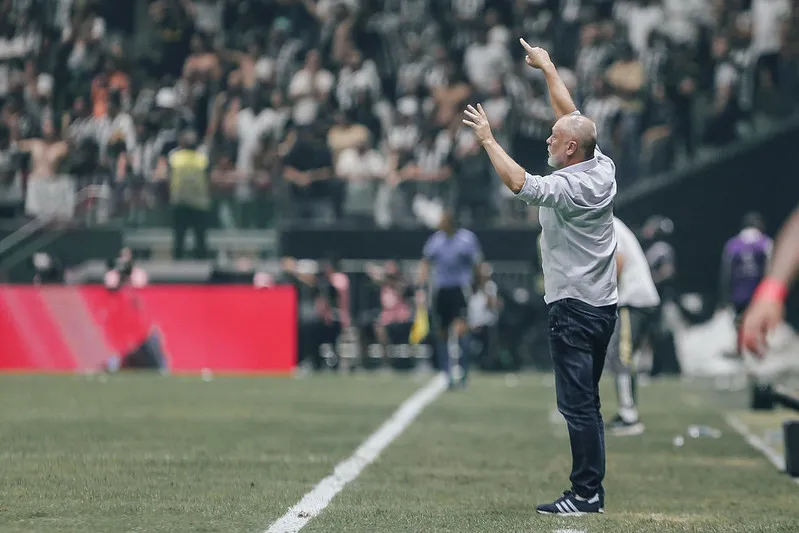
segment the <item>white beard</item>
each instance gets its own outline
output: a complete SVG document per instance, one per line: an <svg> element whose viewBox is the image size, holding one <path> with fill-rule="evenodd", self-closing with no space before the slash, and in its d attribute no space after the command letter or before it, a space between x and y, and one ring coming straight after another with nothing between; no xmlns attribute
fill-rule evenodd
<svg viewBox="0 0 799 533"><path fill-rule="evenodd" d="M556 158L553 154L549 153L548 152L548 156L547 163L549 167L557 169L558 168L559 164Z"/></svg>

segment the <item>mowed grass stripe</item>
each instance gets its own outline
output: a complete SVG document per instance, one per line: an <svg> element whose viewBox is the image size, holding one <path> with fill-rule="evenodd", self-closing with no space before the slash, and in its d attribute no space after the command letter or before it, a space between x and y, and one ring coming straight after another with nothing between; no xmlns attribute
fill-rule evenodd
<svg viewBox="0 0 799 533"><path fill-rule="evenodd" d="M266 533L297 533L312 519L324 510L336 496L382 453L418 416L430 404L445 390L447 383L443 376L436 376L404 402L389 418L357 448L351 456L336 465L333 473L323 479L294 506L268 528Z"/></svg>
<svg viewBox="0 0 799 533"><path fill-rule="evenodd" d="M402 376L358 378L338 376L322 376L301 380L278 378L222 378L206 383L197 378L146 376L113 376L105 382L69 376L55 377L0 376L0 529L3 533L78 532L256 532L275 519L347 456L420 385Z"/></svg>
<svg viewBox="0 0 799 533"><path fill-rule="evenodd" d="M554 402L554 389L535 375L523 375L517 387L507 387L503 378L477 377L468 391L447 393L430 407L388 451L304 530L317 533L339 531L371 533L450 532L467 533L493 531L533 533L573 528L591 533L650 532L734 533L799 531L795 486L784 476L780 476L724 424L718 401L706 401L701 392L687 390L677 381L661 381L641 390L642 415L648 431L638 438L608 438L607 515L567 522L557 517L542 517L534 514L535 503L556 498L568 485L570 459L568 438L555 432L548 418ZM672 439L693 424L706 424L725 430L721 439L687 439L683 447L675 447ZM608 381L604 392L606 419L614 414L612 384ZM686 394L694 400L687 404L681 397Z"/></svg>

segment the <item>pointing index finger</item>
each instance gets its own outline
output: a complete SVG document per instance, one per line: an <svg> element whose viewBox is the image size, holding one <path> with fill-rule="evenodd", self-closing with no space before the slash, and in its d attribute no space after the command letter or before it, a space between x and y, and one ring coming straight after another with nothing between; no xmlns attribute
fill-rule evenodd
<svg viewBox="0 0 799 533"><path fill-rule="evenodd" d="M533 49L533 47L526 42L523 38L520 38L519 40L524 49L529 53L532 53Z"/></svg>

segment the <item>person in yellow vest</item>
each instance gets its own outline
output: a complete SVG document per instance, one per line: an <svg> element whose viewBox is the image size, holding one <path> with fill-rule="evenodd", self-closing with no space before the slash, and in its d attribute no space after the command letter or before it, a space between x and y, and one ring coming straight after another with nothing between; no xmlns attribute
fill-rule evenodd
<svg viewBox="0 0 799 533"><path fill-rule="evenodd" d="M185 131L179 139L179 147L171 152L168 157L169 175L169 193L173 219L173 258L177 260L184 258L186 233L190 229L194 232L195 244L193 256L198 259L205 259L207 255L207 244L206 235L211 204L209 178L209 157L198 150L197 134L193 131Z"/></svg>

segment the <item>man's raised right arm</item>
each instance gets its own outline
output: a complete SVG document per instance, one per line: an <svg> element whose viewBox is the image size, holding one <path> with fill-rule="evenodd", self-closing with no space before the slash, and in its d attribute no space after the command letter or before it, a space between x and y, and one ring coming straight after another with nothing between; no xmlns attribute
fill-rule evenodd
<svg viewBox="0 0 799 533"><path fill-rule="evenodd" d="M540 70L544 73L549 92L550 101L553 108L558 119L564 116L575 112L577 109L566 86L558 72L547 51L538 47L533 47L527 43L523 38L519 40L527 54L526 61L529 66Z"/></svg>

